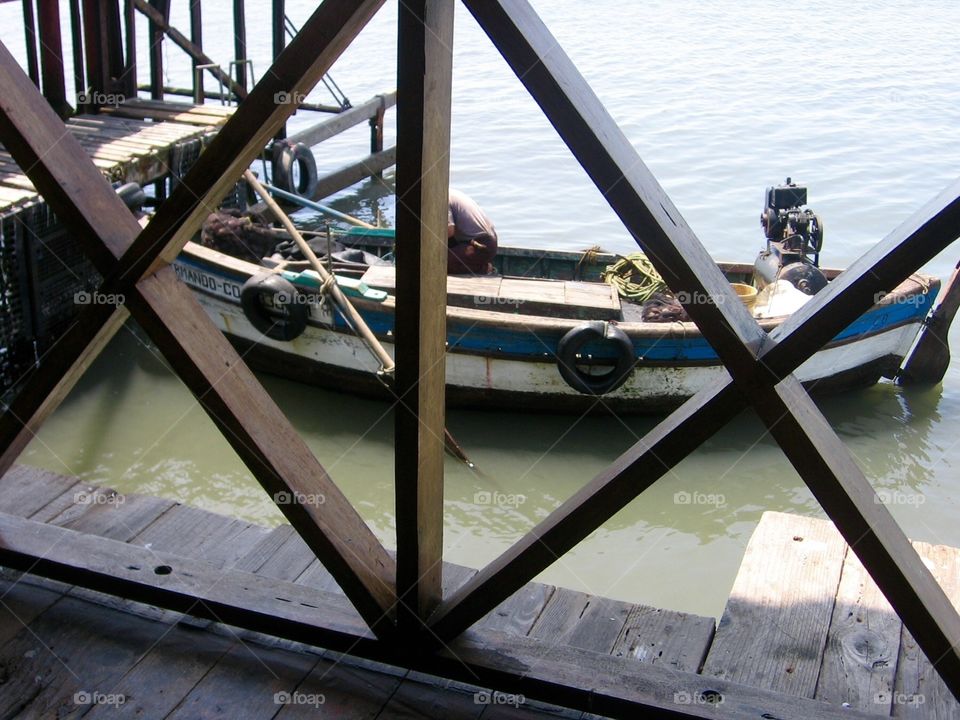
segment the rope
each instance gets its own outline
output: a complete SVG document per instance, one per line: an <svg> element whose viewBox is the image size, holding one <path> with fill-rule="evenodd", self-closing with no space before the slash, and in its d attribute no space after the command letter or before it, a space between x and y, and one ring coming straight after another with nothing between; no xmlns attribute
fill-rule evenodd
<svg viewBox="0 0 960 720"><path fill-rule="evenodd" d="M666 291L668 286L643 252L637 252L623 257L615 264L607 266L602 274L603 280L617 289L619 295L624 298L633 302L642 303L649 299L654 293Z"/></svg>

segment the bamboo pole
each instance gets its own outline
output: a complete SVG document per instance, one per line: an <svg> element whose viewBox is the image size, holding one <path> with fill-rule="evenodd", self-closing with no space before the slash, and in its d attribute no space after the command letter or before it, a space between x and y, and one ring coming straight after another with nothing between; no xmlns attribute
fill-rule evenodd
<svg viewBox="0 0 960 720"><path fill-rule="evenodd" d="M395 363L366 323L337 285L335 279L322 264L290 219L249 169L244 172L244 178L278 219L294 240L315 271L319 274L324 286L364 340L382 366L382 371L387 374L393 373Z"/></svg>
<svg viewBox="0 0 960 720"><path fill-rule="evenodd" d="M356 310L336 284L335 279L322 264L293 223L249 169L244 172L244 178L278 219L297 244L307 259L323 280L324 287L329 287L334 300L347 316L382 366L384 375L391 376L395 368L393 360ZM472 469L475 465L445 426L444 431L444 442L446 450L455 457ZM388 385L389 390L393 393L393 387Z"/></svg>

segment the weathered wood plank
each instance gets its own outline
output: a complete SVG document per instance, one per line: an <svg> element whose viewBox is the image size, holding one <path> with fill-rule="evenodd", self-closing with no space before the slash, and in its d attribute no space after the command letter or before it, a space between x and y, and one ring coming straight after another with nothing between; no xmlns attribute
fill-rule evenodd
<svg viewBox="0 0 960 720"><path fill-rule="evenodd" d="M900 527L874 491L860 467L795 377L791 376L774 387L757 392L755 408L811 491L927 655L937 658L937 671L960 700L960 616L929 570L921 561Z"/></svg>
<svg viewBox="0 0 960 720"><path fill-rule="evenodd" d="M610 654L619 637L630 610L631 604L559 587L553 594L536 623L530 632L530 636L604 654Z"/></svg>
<svg viewBox="0 0 960 720"><path fill-rule="evenodd" d="M238 644L221 657L216 664L188 694L174 712L167 716L168 720L189 720L217 716L239 720L259 720L273 717L281 707L286 694L292 693L317 663L317 658L278 649ZM258 682L237 683L237 677L257 678Z"/></svg>
<svg viewBox="0 0 960 720"><path fill-rule="evenodd" d="M630 611L620 635L611 652L615 656L632 658L640 663L659 664L681 671L699 673L715 633L715 622L713 618L697 616L681 612L653 608L643 605L635 605Z"/></svg>
<svg viewBox="0 0 960 720"><path fill-rule="evenodd" d="M376 96L365 102L337 114L326 120L298 133L289 136L287 140L292 144L303 143L308 146L314 146L343 132L375 116L380 107L391 107L397 103L397 91L382 95Z"/></svg>
<svg viewBox="0 0 960 720"><path fill-rule="evenodd" d="M38 616L62 597L62 590L38 587L21 581L19 573L0 568L0 648L4 647L13 637L17 635Z"/></svg>
<svg viewBox="0 0 960 720"><path fill-rule="evenodd" d="M22 465L16 465L0 477L0 511L24 517L30 517L57 497L61 495L77 483L76 478L67 477L48 470Z"/></svg>
<svg viewBox="0 0 960 720"><path fill-rule="evenodd" d="M116 682L137 659L160 639L167 627L128 614L110 611L73 598L62 598L38 616L24 629L0 648L0 663L6 670L8 680L0 697L0 716L9 717L21 713L23 717L56 717L69 713L77 713L90 704L96 692L109 697Z"/></svg>
<svg viewBox="0 0 960 720"><path fill-rule="evenodd" d="M235 569L250 572L257 572L272 558L295 533L291 526L283 524L273 528L263 537L241 558L231 567ZM304 543L304 549L309 552Z"/></svg>
<svg viewBox="0 0 960 720"><path fill-rule="evenodd" d="M908 630L903 628L900 640L900 653L897 663L894 689L891 699L893 717L915 719L960 720L960 705L950 692L928 658ZM926 564L947 593L955 607L960 607L960 552L955 548L919 542L914 542L915 546Z"/></svg>
<svg viewBox="0 0 960 720"><path fill-rule="evenodd" d="M294 532L283 544L277 553L272 557L257 570L258 574L280 580L292 582L300 576L316 561L316 557L300 536Z"/></svg>
<svg viewBox="0 0 960 720"><path fill-rule="evenodd" d="M229 566L249 551L267 531L263 528L254 535L247 535L246 530L251 527L249 523L181 504L176 504L131 540L135 544L161 552L198 558L217 566Z"/></svg>
<svg viewBox="0 0 960 720"><path fill-rule="evenodd" d="M110 688L110 692L122 696L125 702L118 706L102 704L95 706L84 716L85 720L141 720L145 718L166 718L211 670L235 643L235 639L211 633L203 633L177 626L168 629L156 645L142 657ZM238 676L235 680L236 687L253 684L249 681L255 677L259 684L263 675L261 671L254 676ZM212 703L209 712L221 703Z"/></svg>
<svg viewBox="0 0 960 720"><path fill-rule="evenodd" d="M769 689L792 696L813 697L840 577L846 546L838 533L827 523L814 519L780 513L766 512L752 535L703 668L703 675Z"/></svg>
<svg viewBox="0 0 960 720"><path fill-rule="evenodd" d="M815 697L835 705L840 704L868 712L890 714L895 672L899 652L902 623L853 552L847 550L816 690Z"/></svg>
<svg viewBox="0 0 960 720"><path fill-rule="evenodd" d="M511 634L525 635L532 634L531 629L545 611L545 607L558 590L553 586L540 583L528 583L477 623L476 628L481 629L485 628Z"/></svg>
<svg viewBox="0 0 960 720"><path fill-rule="evenodd" d="M320 659L308 676L297 688L277 716L275 720L311 720L319 716L342 720L372 720L386 717L380 713L384 706L397 689L402 679L401 675L372 671L351 664ZM319 704L307 702L311 699L322 700Z"/></svg>
<svg viewBox="0 0 960 720"><path fill-rule="evenodd" d="M425 682L426 677L417 673L416 679L407 677L386 704L378 717L393 720L425 720L429 718L448 718L452 720L474 720L479 717L485 706L477 702L477 698L471 693L455 688L450 688L442 681L434 683Z"/></svg>
<svg viewBox="0 0 960 720"><path fill-rule="evenodd" d="M51 518L49 522L80 532L84 532L122 541L130 540L156 520L174 505L174 501L167 499L135 494L126 495L101 488L97 488L88 493L78 493L74 499L74 505L65 509L55 517Z"/></svg>
<svg viewBox="0 0 960 720"><path fill-rule="evenodd" d="M394 393L399 400L394 407L397 562L397 622L400 632L416 632L442 598L443 506L443 467L445 424L445 378L447 230L454 0L415 0L400 4L398 27L398 94L397 133L405 139L398 145L396 193L402 200L396 207L396 239L403 251L398 254Z"/></svg>
<svg viewBox="0 0 960 720"><path fill-rule="evenodd" d="M82 481L78 481L52 500L46 505L31 515L30 519L40 522L48 522L54 518L75 505L77 499L93 491L94 487Z"/></svg>
<svg viewBox="0 0 960 720"><path fill-rule="evenodd" d="M136 546L0 514L0 562L11 567L29 567L39 575L83 583L89 587L203 617L214 617L225 623L395 664L404 664L416 670L577 708L630 719L643 710L674 716L754 720L764 714L784 720L817 717L826 720L847 720L871 716L800 698L788 698L772 692L624 659L501 633L466 633L439 654L424 654L420 648L379 641L341 596L231 570L221 570L201 561L156 553ZM725 701L717 706L683 700L717 692Z"/></svg>

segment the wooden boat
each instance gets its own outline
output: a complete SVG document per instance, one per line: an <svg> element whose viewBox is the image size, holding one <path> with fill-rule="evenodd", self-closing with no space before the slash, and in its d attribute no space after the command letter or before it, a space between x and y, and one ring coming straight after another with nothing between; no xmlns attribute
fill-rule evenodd
<svg viewBox="0 0 960 720"><path fill-rule="evenodd" d="M497 277L448 276L446 379L448 405L564 412L595 410L656 414L673 408L704 387L723 380L726 371L693 322L643 322L639 305L622 301L613 288L599 280L602 270L620 257L595 251L573 252L501 247L496 261ZM190 242L174 264L179 277L194 289L203 307L253 368L301 381L359 395L388 397L377 373L379 365L330 302L322 302L315 274L295 270L282 273L298 291L282 315L268 306L253 317L240 304L245 284L266 268ZM941 284L937 278L917 273L887 295L799 368L796 376L816 393L831 393L870 385L896 374L929 313ZM387 350L391 352L394 323L394 267L387 263L343 268L338 273L353 290L352 302ZM392 233L352 229L347 238L353 246L383 257L392 249ZM751 283L753 265L720 263L730 282ZM758 321L769 332L785 318L775 317ZM269 335L261 331L265 320L271 323ZM824 270L828 280L840 271Z"/></svg>

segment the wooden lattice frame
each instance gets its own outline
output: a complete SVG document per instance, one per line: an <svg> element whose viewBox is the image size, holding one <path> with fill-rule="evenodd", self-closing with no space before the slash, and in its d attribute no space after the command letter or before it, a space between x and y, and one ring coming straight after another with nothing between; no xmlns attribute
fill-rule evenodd
<svg viewBox="0 0 960 720"><path fill-rule="evenodd" d="M773 334L767 336L732 293L719 270L606 111L525 0L463 0L675 293L714 300L685 307L726 365L728 380L693 397L448 599L440 596L442 534L443 297L440 242L448 172L450 79L453 0L401 2L398 125L403 141L398 159L398 291L397 384L398 394L396 467L398 548L396 565L168 265L209 212L294 108L273 103L275 93L305 94L378 9L381 1L326 0L255 88L143 232L6 50L0 47L0 138L106 278L101 291L126 297L124 307L90 306L48 356L0 421L0 471L5 471L129 313L145 328L267 492L325 493L324 506L281 505L281 510L330 571L377 637L391 642L414 632L441 641L454 637L560 557L669 470L742 409L752 405L954 694L960 696L960 618L852 458L791 372L873 304L875 294L892 288L957 237L960 226L960 182L953 185L867 253Z"/></svg>

